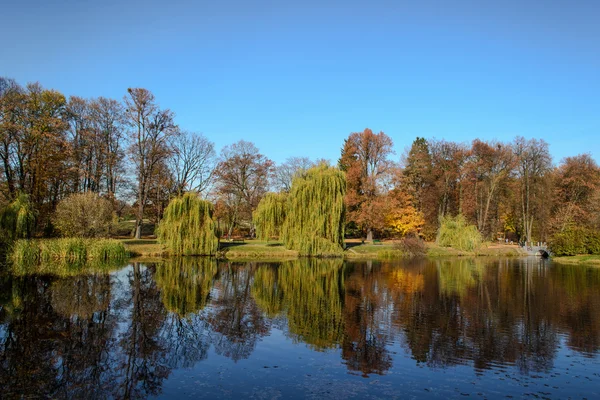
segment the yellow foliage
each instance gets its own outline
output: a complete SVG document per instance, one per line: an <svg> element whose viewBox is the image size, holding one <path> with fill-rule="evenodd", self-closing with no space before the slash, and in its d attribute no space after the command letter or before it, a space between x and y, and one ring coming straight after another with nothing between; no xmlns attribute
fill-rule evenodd
<svg viewBox="0 0 600 400"><path fill-rule="evenodd" d="M416 210L412 205L408 205L408 206L398 209L393 210L386 218L386 225L395 233L401 236L406 236L410 234L419 234L425 222L423 213Z"/></svg>

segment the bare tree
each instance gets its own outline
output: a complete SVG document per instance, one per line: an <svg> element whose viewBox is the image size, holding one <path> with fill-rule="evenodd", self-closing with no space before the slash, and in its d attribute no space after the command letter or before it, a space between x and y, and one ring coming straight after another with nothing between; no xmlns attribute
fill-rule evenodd
<svg viewBox="0 0 600 400"><path fill-rule="evenodd" d="M138 182L137 189L137 210L135 235L137 239L141 238L141 228L143 220L145 207L148 200L148 193L153 179L160 163L165 161L171 154L170 142L179 132L173 120L174 115L169 109L161 110L155 101L154 95L148 90L141 88L129 88L124 100L126 107L125 115L131 128L129 132L130 138L130 156L135 165Z"/></svg>
<svg viewBox="0 0 600 400"><path fill-rule="evenodd" d="M226 219L230 222L228 228L229 236L234 228L242 220L250 222L252 218L252 213L267 190L269 179L272 172L272 161L260 153L253 143L242 140L226 147L221 151L221 159L216 170L217 184L217 193L222 201L226 201Z"/></svg>
<svg viewBox="0 0 600 400"><path fill-rule="evenodd" d="M214 148L214 144L201 134L190 132L183 132L173 141L173 153L169 160L169 166L173 173L175 180L176 190L179 195L186 191L195 191L202 194L208 190L212 184L216 163L216 154Z"/></svg>
<svg viewBox="0 0 600 400"><path fill-rule="evenodd" d="M526 238L527 242L531 242L534 222L537 215L538 217L543 206L544 197L549 197L548 192L544 195L543 190L545 186L547 174L552 170L552 159L550 154L548 145L545 141L533 139L527 140L522 137L516 137L513 143L513 149L516 159L516 169L520 185L521 207L521 213L523 228L523 233Z"/></svg>
<svg viewBox="0 0 600 400"><path fill-rule="evenodd" d="M124 154L125 118L123 105L116 100L100 97L91 102L91 116L103 156L103 174L106 192L110 199L114 199L115 193L122 177L124 160Z"/></svg>
<svg viewBox="0 0 600 400"><path fill-rule="evenodd" d="M277 191L290 192L293 179L315 165L306 157L291 157L286 159L286 161L280 165L276 166L274 170L273 185Z"/></svg>

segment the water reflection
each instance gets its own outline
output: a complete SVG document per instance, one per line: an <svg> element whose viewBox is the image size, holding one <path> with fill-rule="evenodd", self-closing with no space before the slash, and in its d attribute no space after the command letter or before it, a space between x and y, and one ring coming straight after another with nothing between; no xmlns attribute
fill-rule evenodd
<svg viewBox="0 0 600 400"><path fill-rule="evenodd" d="M587 357L595 357L600 347L600 269L555 265L536 260L446 260L405 263L367 261L344 263L340 260L298 260L281 263L218 263L207 258L173 259L158 264L146 265L137 263L115 270L86 268L83 274L62 271L54 275L25 273L0 277L0 385L5 396L96 397L138 398L158 394L173 370L192 367L210 357L211 351L235 362L251 358L259 343L269 344L272 331L282 331L292 342L305 345L310 351L339 353L339 362L350 374L362 376L386 375L404 354L398 353L398 344L418 364L439 368L470 364L479 374L498 365L514 366L523 374L553 370L561 344Z"/></svg>

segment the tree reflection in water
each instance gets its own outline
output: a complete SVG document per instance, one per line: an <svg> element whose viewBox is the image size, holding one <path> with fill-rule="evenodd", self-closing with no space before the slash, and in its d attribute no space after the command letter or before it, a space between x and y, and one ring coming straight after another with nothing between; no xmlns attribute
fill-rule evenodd
<svg viewBox="0 0 600 400"><path fill-rule="evenodd" d="M524 374L553 370L561 344L590 357L599 353L600 341L600 270L574 266L549 265L537 259L517 260L454 260L418 261L411 263L303 259L279 263L218 263L208 258L171 259L156 265L133 264L122 270L95 272L88 268L81 274L3 276L0 280L0 384L3 397L46 397L135 398L159 394L165 381L174 369L192 367L215 352L236 361L251 357L259 340L266 340L274 326L283 330L295 343L305 343L310 350L336 352L349 372L357 375L386 374L401 355L391 348L398 343L416 362L440 369L463 363L481 372L499 365L515 365Z"/></svg>

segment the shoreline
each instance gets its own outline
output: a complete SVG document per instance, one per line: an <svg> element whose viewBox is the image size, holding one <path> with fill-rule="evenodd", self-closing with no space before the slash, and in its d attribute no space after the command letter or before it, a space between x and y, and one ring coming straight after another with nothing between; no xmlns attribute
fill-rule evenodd
<svg viewBox="0 0 600 400"><path fill-rule="evenodd" d="M221 242L217 258L240 261L281 261L300 258L297 251L285 249L280 242L266 242L252 239L241 242ZM427 243L427 252L424 256L428 258L459 257L528 257L517 245L489 245L472 252L458 250L453 248L440 247L434 243ZM340 258L351 260L372 259L386 260L401 259L405 258L400 251L394 248L393 242L377 244L370 244L351 239L346 242L348 246ZM167 251L154 239L120 239L130 253L132 260L156 260L170 257Z"/></svg>

